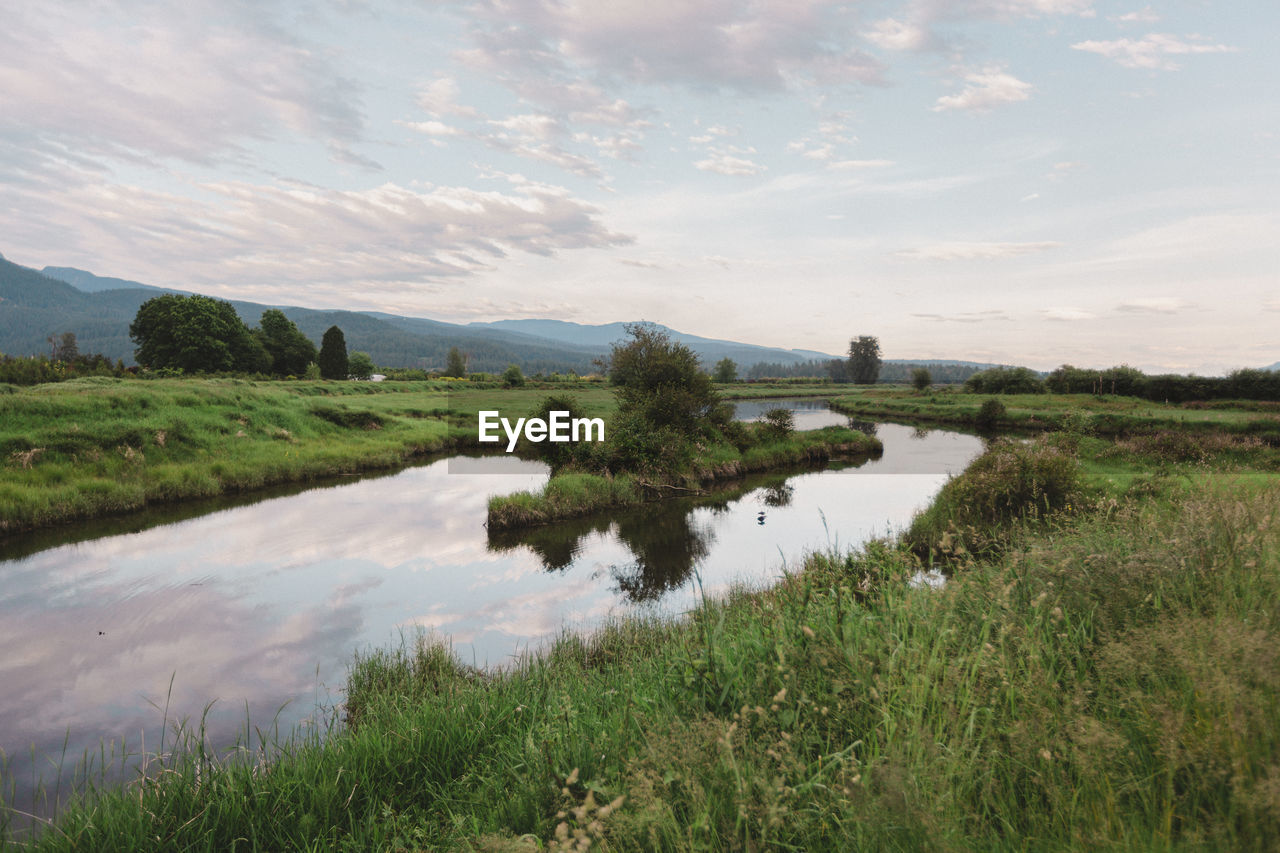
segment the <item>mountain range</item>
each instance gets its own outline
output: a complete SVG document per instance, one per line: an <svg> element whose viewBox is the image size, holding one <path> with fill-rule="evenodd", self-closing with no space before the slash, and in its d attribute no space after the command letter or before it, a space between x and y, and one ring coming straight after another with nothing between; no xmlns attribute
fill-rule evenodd
<svg viewBox="0 0 1280 853"><path fill-rule="evenodd" d="M472 371L500 371L513 362L529 373L562 371L593 372L595 359L607 353L611 344L625 338L627 322L593 325L534 319L462 324L385 313L314 309L229 300L243 320L252 327L267 308L279 308L311 339L318 342L326 329L335 324L343 330L349 351L367 351L377 364L390 367L441 367L450 349L455 346L467 353ZM132 363L134 347L127 330L142 302L162 293L188 293L105 276L74 268L48 266L37 270L15 264L0 256L0 353L28 355L49 351L48 336L68 331L75 332L80 350ZM653 324L689 347L709 366L727 356L743 370L758 362L789 364L839 357L811 350L789 350L695 336Z"/></svg>

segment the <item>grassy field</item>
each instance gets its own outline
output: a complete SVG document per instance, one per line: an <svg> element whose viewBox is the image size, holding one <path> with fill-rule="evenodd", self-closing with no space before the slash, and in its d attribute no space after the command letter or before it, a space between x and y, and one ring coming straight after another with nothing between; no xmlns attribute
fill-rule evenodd
<svg viewBox="0 0 1280 853"><path fill-rule="evenodd" d="M1007 411L996 427L1029 431L1073 429L1099 435L1119 435L1170 430L1222 431L1280 437L1280 404L1252 401L1175 404L1159 404L1133 397L1088 395L1026 394L996 396ZM847 385L832 396L832 407L856 416L906 419L917 422L980 426L980 407L991 395L972 394L951 388L936 389L921 393L899 386L875 386L849 393Z"/></svg>
<svg viewBox="0 0 1280 853"><path fill-rule="evenodd" d="M0 387L0 534L91 518L180 500L246 492L273 485L398 466L422 455L474 442L477 411L485 407L526 414L547 392L572 393L593 416L613 410L612 394L604 385L583 382L525 389L475 388L464 382L259 382L231 379L131 380L89 378L27 388Z"/></svg>

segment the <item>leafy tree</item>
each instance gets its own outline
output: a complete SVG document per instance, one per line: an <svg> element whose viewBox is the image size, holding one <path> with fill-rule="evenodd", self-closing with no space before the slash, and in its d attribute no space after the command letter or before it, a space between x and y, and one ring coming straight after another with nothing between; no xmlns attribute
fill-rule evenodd
<svg viewBox="0 0 1280 853"><path fill-rule="evenodd" d="M341 329L334 324L325 332L322 338L321 348L317 360L321 376L325 379L346 379L349 372L349 362L345 338Z"/></svg>
<svg viewBox="0 0 1280 853"><path fill-rule="evenodd" d="M620 413L638 415L655 427L672 427L687 434L693 433L702 425L720 401L709 376L702 371L697 355L687 346L672 341L666 333L649 325L636 324L626 327L632 340L613 345L608 360L609 382L616 387Z"/></svg>
<svg viewBox="0 0 1280 853"><path fill-rule="evenodd" d="M351 353L348 362L348 370L351 378L365 380L369 379L375 371L375 366L373 361L369 354L361 351L356 351Z"/></svg>
<svg viewBox="0 0 1280 853"><path fill-rule="evenodd" d="M318 362L312 361L307 366L303 374L303 378L310 380L318 380L322 378Z"/></svg>
<svg viewBox="0 0 1280 853"><path fill-rule="evenodd" d="M777 407L767 411L762 418L763 430L770 439L780 440L794 433L795 423L793 412L785 408Z"/></svg>
<svg viewBox="0 0 1280 853"><path fill-rule="evenodd" d="M511 388L520 387L525 384L525 377L517 364L510 364L503 374L503 382L506 387Z"/></svg>
<svg viewBox="0 0 1280 853"><path fill-rule="evenodd" d="M911 375L913 387L918 391L925 391L932 383L932 376L928 369L921 367L917 367L912 370Z"/></svg>
<svg viewBox="0 0 1280 853"><path fill-rule="evenodd" d="M718 383L732 383L736 381L737 377L737 364L731 359L727 357L719 361L714 368L713 379Z"/></svg>
<svg viewBox="0 0 1280 853"><path fill-rule="evenodd" d="M461 378L466 376L466 358L457 346L451 348L448 354L448 358L446 368L444 372L444 376Z"/></svg>
<svg viewBox="0 0 1280 853"><path fill-rule="evenodd" d="M317 359L317 351L314 345L283 312L277 309L267 309L262 315L258 332L260 341L271 358L271 371L277 375L301 376L305 373L308 364Z"/></svg>
<svg viewBox="0 0 1280 853"><path fill-rule="evenodd" d="M882 364L880 346L877 338L873 336L860 336L850 341L848 369L851 381L857 384L875 384L878 379Z"/></svg>
<svg viewBox="0 0 1280 853"><path fill-rule="evenodd" d="M65 332L60 335L52 334L46 339L51 346L51 359L56 361L71 362L80 356L75 332Z"/></svg>
<svg viewBox="0 0 1280 853"><path fill-rule="evenodd" d="M270 356L239 317L230 303L200 295L166 294L149 300L141 305L130 328L130 337L138 346L134 356L142 366L152 369L178 369L188 373L223 371L262 372L270 368Z"/></svg>

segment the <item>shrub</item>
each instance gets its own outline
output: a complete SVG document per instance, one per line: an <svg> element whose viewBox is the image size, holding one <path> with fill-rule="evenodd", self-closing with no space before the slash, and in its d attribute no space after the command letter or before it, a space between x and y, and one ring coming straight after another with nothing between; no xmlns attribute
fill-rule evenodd
<svg viewBox="0 0 1280 853"><path fill-rule="evenodd" d="M508 388L522 387L525 383L525 378L519 366L515 364L510 364L503 374L502 378L504 386Z"/></svg>
<svg viewBox="0 0 1280 853"><path fill-rule="evenodd" d="M993 397L984 401L977 414L977 424L984 429L992 429L1007 417L1007 409L999 399Z"/></svg>
<svg viewBox="0 0 1280 853"><path fill-rule="evenodd" d="M988 550L999 542L1001 529L1020 518L1035 517L1067 507L1081 492L1081 476L1078 461L1047 436L1030 443L997 440L960 475L948 481L931 507L916 518L904 538L917 551L939 553Z"/></svg>
<svg viewBox="0 0 1280 853"><path fill-rule="evenodd" d="M781 440L793 433L795 424L793 414L790 410L783 408L774 408L767 411L763 416L761 428L767 440Z"/></svg>

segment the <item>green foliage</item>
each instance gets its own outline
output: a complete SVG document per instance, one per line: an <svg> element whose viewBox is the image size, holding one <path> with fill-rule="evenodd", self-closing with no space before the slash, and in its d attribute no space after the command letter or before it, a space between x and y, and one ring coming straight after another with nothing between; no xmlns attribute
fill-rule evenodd
<svg viewBox="0 0 1280 853"><path fill-rule="evenodd" d="M715 382L725 384L736 382L738 369L736 363L730 358L727 357L720 360L715 366L713 373L713 378Z"/></svg>
<svg viewBox="0 0 1280 853"><path fill-rule="evenodd" d="M449 350L447 364L443 375L449 377L462 378L467 376L467 362L466 358L459 348L455 346Z"/></svg>
<svg viewBox="0 0 1280 853"><path fill-rule="evenodd" d="M365 380L369 379L375 371L376 368L372 359L367 352L356 351L351 353L348 362L348 369L350 377L354 379Z"/></svg>
<svg viewBox="0 0 1280 853"><path fill-rule="evenodd" d="M26 386L55 382L90 376L111 376L120 377L132 375L120 364L114 364L103 355L79 355L69 360L51 360L44 355L27 358L0 356L0 382Z"/></svg>
<svg viewBox="0 0 1280 853"><path fill-rule="evenodd" d="M976 422L979 427L989 430L997 427L1001 422L1007 418L1007 411L1002 401L993 397L984 401L979 410L976 417Z"/></svg>
<svg viewBox="0 0 1280 853"><path fill-rule="evenodd" d="M881 370L882 362L880 346L877 338L873 336L860 336L850 342L849 353L848 372L851 381L857 384L876 384Z"/></svg>
<svg viewBox="0 0 1280 853"><path fill-rule="evenodd" d="M617 393L620 413L636 416L656 428L671 428L685 435L693 435L700 431L719 399L709 376L702 371L697 357L689 347L672 341L666 333L648 325L638 324L627 327L631 340L613 346L609 358L608 376Z"/></svg>
<svg viewBox="0 0 1280 853"><path fill-rule="evenodd" d="M911 375L911 380L913 388L918 391L923 391L929 388L932 383L932 375L928 369L921 367L912 368Z"/></svg>
<svg viewBox="0 0 1280 853"><path fill-rule="evenodd" d="M230 303L199 295L186 296L166 294L143 303L130 327L130 338L139 345L135 355L140 365L152 369L173 368L189 373L233 371L252 373L265 372L270 366L270 357L262 345L238 316Z"/></svg>
<svg viewBox="0 0 1280 853"><path fill-rule="evenodd" d="M1046 392L1046 385L1033 370L1023 367L996 367L975 374L965 381L965 390L972 393L991 394L1041 394Z"/></svg>
<svg viewBox="0 0 1280 853"><path fill-rule="evenodd" d="M515 388L524 386L526 381L524 375L517 364L512 364L507 367L502 376L504 387L511 388Z"/></svg>
<svg viewBox="0 0 1280 853"><path fill-rule="evenodd" d="M552 467L553 472L563 467L579 456L585 459L590 457L590 442L571 442L562 443L545 440L541 442L531 444L539 458ZM569 420L584 417L584 410L576 397L566 394L555 394L544 397L530 413L528 417L541 419L549 422L551 411L568 412Z"/></svg>
<svg viewBox="0 0 1280 853"><path fill-rule="evenodd" d="M330 327L323 335L321 347L317 360L321 375L325 380L346 379L349 374L349 361L345 337L341 329L335 325Z"/></svg>
<svg viewBox="0 0 1280 853"><path fill-rule="evenodd" d="M305 374L308 365L317 360L317 350L313 343L279 309L270 309L262 313L258 335L261 343L271 359L270 372L278 376L301 376Z"/></svg>
<svg viewBox="0 0 1280 853"><path fill-rule="evenodd" d="M784 408L772 408L763 414L762 423L762 430L767 440L777 440L784 439L794 432L795 424L793 413L789 410Z"/></svg>
<svg viewBox="0 0 1280 853"><path fill-rule="evenodd" d="M322 378L322 375L318 363L312 360L306 367L302 377L308 380L318 380Z"/></svg>
<svg viewBox="0 0 1280 853"><path fill-rule="evenodd" d="M1046 387L1053 393L1117 395L1143 398L1155 402L1178 404L1189 402L1232 399L1241 400L1280 401L1280 371L1245 369L1237 370L1225 377L1207 377L1174 374L1148 375L1134 368L1123 365L1102 370L1077 368L1070 365L1063 365L1052 372L1045 381Z"/></svg>
<svg viewBox="0 0 1280 853"><path fill-rule="evenodd" d="M949 480L928 510L916 518L905 536L905 541L921 551L945 555L988 548L1001 539L1001 530L1015 520L1030 516L1041 516L1064 508L1074 499L1079 500L1082 487L1080 463L1057 442L1043 438L1031 443L997 440L961 474Z"/></svg>

